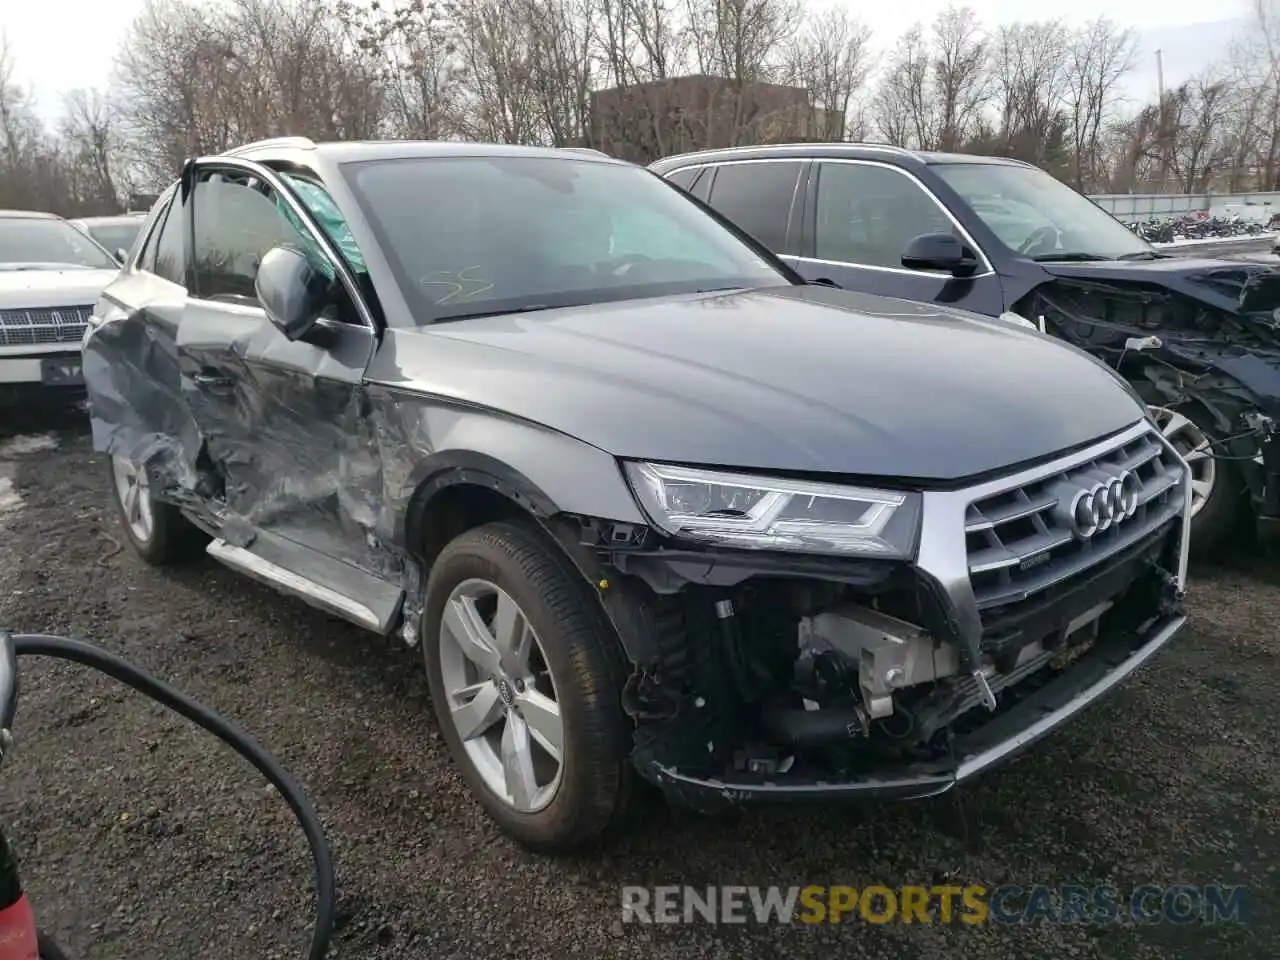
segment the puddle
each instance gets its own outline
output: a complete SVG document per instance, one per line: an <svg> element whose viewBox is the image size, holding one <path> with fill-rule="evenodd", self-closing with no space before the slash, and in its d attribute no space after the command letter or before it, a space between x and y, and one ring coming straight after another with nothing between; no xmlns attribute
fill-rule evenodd
<svg viewBox="0 0 1280 960"><path fill-rule="evenodd" d="M0 444L0 458L5 458L17 456L24 456L57 448L58 442L56 438L47 434L38 435L22 435L16 436Z"/></svg>

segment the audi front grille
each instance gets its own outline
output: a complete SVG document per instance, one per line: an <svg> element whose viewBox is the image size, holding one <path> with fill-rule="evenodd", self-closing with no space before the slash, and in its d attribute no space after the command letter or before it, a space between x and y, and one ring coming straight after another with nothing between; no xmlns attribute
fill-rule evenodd
<svg viewBox="0 0 1280 960"><path fill-rule="evenodd" d="M1147 431L1065 471L1049 473L970 503L965 514L965 531L969 575L978 611L985 618L996 610L1042 594L1121 555L1170 528L1185 504L1181 483L1185 468L1154 431Z"/></svg>
<svg viewBox="0 0 1280 960"><path fill-rule="evenodd" d="M0 310L0 346L37 346L78 342L82 339L93 305L34 309L12 309Z"/></svg>

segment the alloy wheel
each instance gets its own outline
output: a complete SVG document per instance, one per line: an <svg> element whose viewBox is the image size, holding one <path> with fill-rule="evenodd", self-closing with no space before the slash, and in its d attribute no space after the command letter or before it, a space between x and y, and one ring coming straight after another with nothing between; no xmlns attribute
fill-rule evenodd
<svg viewBox="0 0 1280 960"><path fill-rule="evenodd" d="M442 684L446 693L448 712L468 758L488 788L512 808L523 813L535 813L551 803L560 784L564 766L564 725L556 689L539 639L517 602L497 585L482 579L467 579L454 588L445 604L441 622L439 652Z"/></svg>
<svg viewBox="0 0 1280 960"><path fill-rule="evenodd" d="M119 456L112 456L112 464L116 494L123 509L126 524L137 540L144 543L151 541L154 530L154 515L148 476L145 469Z"/></svg>
<svg viewBox="0 0 1280 960"><path fill-rule="evenodd" d="M1193 518L1202 511L1212 495L1217 476L1216 464L1212 449L1212 441L1196 423L1176 410L1152 405L1149 409L1156 424L1165 438L1188 463L1192 474L1192 493L1191 514Z"/></svg>

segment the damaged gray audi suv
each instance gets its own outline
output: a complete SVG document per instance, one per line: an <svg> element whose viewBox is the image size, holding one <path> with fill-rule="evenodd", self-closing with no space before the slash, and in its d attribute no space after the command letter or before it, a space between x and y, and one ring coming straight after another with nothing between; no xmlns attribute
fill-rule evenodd
<svg viewBox="0 0 1280 960"><path fill-rule="evenodd" d="M1012 755L1073 717L1158 652L1184 624L1190 471L1119 377L1094 358L1036 331L940 307L811 286L720 215L645 169L580 151L446 143L319 143L290 137L191 161L154 209L124 269L98 302L82 347L96 449L109 454L110 481L129 540L148 563L169 564L194 550L356 624L421 650L438 725L469 787L502 829L534 849L563 850L598 840L625 822L644 782L697 809L759 801L921 797L942 792Z"/></svg>

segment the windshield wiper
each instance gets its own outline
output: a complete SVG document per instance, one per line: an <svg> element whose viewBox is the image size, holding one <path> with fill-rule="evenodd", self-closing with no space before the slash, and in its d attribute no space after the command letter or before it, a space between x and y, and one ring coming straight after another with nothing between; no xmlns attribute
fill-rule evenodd
<svg viewBox="0 0 1280 960"><path fill-rule="evenodd" d="M1115 259L1127 261L1143 261L1159 259L1166 259L1171 256L1154 251L1141 251L1133 253L1122 255Z"/></svg>
<svg viewBox="0 0 1280 960"><path fill-rule="evenodd" d="M1116 258L1096 254L1081 252L1054 252L1054 253L1038 255L1031 258L1034 262L1098 262L1112 260Z"/></svg>

